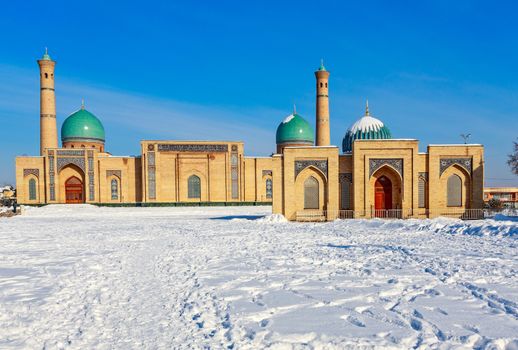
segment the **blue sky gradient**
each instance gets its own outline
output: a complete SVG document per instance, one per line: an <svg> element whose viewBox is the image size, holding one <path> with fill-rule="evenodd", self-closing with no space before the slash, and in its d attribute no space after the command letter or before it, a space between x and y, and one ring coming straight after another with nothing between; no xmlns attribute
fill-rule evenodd
<svg viewBox="0 0 518 350"><path fill-rule="evenodd" d="M47 46L56 63L58 128L67 116L79 108L84 96L87 108L104 122L107 138L106 149L116 155L138 154L140 139L223 139L244 141L246 155L270 155L275 149L275 131L278 124L297 105L297 111L313 124L315 111L314 71L323 57L331 74L330 87L332 143L339 146L347 128L364 113L365 99L369 99L371 113L385 122L395 138L418 138L423 152L427 144L460 143L460 133L472 133L471 142L484 144L486 148L486 185L518 185L518 178L508 170L506 157L518 135L518 30L515 21L518 5L512 2L440 1L429 2L403 1L320 2L172 1L5 2L0 13L0 119L3 130L8 129L0 139L0 184L14 183L14 159L17 154L37 155L39 151L39 85L37 60Z"/></svg>

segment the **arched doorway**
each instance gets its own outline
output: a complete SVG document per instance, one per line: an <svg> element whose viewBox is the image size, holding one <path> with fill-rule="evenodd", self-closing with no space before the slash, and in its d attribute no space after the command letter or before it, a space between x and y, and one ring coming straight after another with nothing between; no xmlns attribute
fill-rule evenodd
<svg viewBox="0 0 518 350"><path fill-rule="evenodd" d="M78 177L72 176L66 180L65 185L66 199L66 203L84 203L84 187L82 182Z"/></svg>
<svg viewBox="0 0 518 350"><path fill-rule="evenodd" d="M378 215L378 211L388 210L393 209L392 205L392 183L389 178L383 175L376 180L375 185L375 204L376 216L381 216Z"/></svg>

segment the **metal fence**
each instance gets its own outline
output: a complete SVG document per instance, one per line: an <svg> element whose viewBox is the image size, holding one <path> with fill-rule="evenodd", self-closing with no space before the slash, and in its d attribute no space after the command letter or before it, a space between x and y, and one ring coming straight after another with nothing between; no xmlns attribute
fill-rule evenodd
<svg viewBox="0 0 518 350"><path fill-rule="evenodd" d="M439 217L447 217L468 220L474 220L483 219L487 217L484 209L445 208L439 209L394 209L386 210L382 209L362 210L357 211L353 210L304 210L296 212L296 221L320 222L338 219L373 218L388 219L432 218Z"/></svg>

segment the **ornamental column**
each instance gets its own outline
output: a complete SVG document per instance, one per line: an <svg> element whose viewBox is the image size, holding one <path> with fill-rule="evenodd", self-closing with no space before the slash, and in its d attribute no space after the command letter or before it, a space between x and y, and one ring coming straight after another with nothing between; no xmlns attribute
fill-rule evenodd
<svg viewBox="0 0 518 350"><path fill-rule="evenodd" d="M50 57L46 48L43 58L37 61L40 68L40 155L44 155L47 148L57 148L58 144L56 118L56 108L54 82L54 72L55 62Z"/></svg>
<svg viewBox="0 0 518 350"><path fill-rule="evenodd" d="M328 82L330 73L325 68L322 60L320 67L315 73L317 87L316 114L316 146L326 146L330 145L330 135L329 112Z"/></svg>

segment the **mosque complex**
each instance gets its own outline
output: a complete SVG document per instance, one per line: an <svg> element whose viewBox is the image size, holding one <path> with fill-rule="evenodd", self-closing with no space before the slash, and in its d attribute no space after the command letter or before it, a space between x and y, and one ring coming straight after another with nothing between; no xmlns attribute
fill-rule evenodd
<svg viewBox="0 0 518 350"><path fill-rule="evenodd" d="M46 52L38 62L40 70L40 156L20 156L16 158L16 178L18 203L33 205L60 203L85 203L109 205L230 205L271 203L273 213L283 214L289 220L325 221L339 218L406 217L423 218L452 214L461 217L470 210L483 209L484 148L477 144L429 145L425 153L419 152L417 139L393 139L389 129L383 122L371 115L367 104L365 114L348 129L343 139L342 150L330 144L329 73L322 63L315 73L316 83L316 129L295 111L281 122L277 128L275 153L269 157L247 157L244 153L244 143L235 141L203 141L141 140L140 156L113 156L105 148L105 131L101 120L85 109L84 104L64 121L61 127L61 148L58 143L54 81L55 62Z"/></svg>

